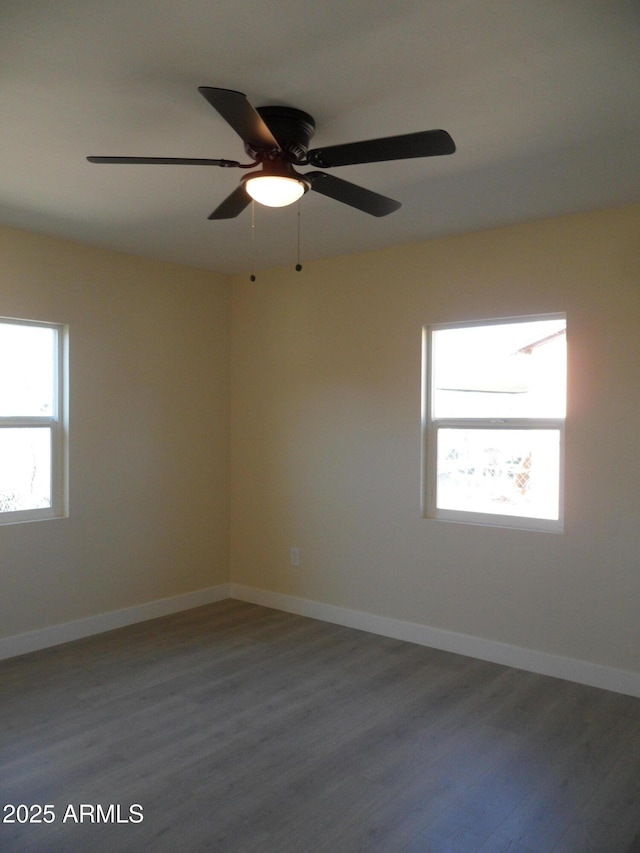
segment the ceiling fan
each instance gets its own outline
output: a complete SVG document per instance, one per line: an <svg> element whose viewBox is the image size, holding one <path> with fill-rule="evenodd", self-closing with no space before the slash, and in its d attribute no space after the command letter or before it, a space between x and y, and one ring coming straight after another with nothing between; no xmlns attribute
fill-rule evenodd
<svg viewBox="0 0 640 853"><path fill-rule="evenodd" d="M199 91L240 137L251 162L246 164L231 160L186 158L88 156L88 161L95 163L122 164L163 164L216 166L225 168L258 169L242 176L239 186L207 217L212 220L229 219L238 216L254 199L263 204L276 207L291 204L309 190L317 192L377 217L388 215L402 206L399 202L321 171L298 173L294 167L308 165L321 169L350 165L451 154L456 150L452 137L445 130L432 130L330 146L309 150L308 145L315 131L315 122L312 116L298 109L281 106L254 107L243 93L221 88L199 87Z"/></svg>

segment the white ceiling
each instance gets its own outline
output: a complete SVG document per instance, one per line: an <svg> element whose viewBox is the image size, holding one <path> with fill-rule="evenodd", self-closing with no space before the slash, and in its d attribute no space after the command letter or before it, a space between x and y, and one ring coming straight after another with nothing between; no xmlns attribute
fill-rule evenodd
<svg viewBox="0 0 640 853"><path fill-rule="evenodd" d="M223 272L238 272L297 263L297 209L300 213L302 261L640 200L640 3L636 0L327 0L309 3L292 0L4 0L0 5L0 220L8 225ZM208 214L237 186L241 170L176 166L91 165L85 155L212 157L247 161L239 138L196 90L199 85L244 91L254 105L283 104L311 112L318 126L311 148L439 127L448 130L459 148L453 156L335 168L332 174L402 201L401 210L379 220L313 192L290 209L257 208L252 251L250 208L234 221L208 221Z"/></svg>

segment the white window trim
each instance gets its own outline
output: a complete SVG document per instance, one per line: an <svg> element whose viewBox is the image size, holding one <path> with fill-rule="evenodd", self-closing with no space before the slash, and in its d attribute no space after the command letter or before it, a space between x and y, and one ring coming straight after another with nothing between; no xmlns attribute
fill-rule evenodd
<svg viewBox="0 0 640 853"><path fill-rule="evenodd" d="M564 532L564 480L565 458L565 418L434 418L430 415L433 410L432 365L432 332L442 329L464 328L566 318L565 312L552 314L532 315L476 321L427 325L423 327L422 366L422 392L421 413L422 435L421 496L421 513L424 518L460 523L507 528L559 533ZM551 430L559 432L559 519L545 519L437 508L437 430L445 428L472 429L510 429Z"/></svg>
<svg viewBox="0 0 640 853"><path fill-rule="evenodd" d="M68 516L68 403L66 393L68 382L68 328L61 324L38 321L31 321L2 317L2 321L13 325L38 326L56 330L56 345L54 354L55 384L52 416L4 417L0 415L0 429L14 427L39 427L49 429L51 442L51 506L32 509L0 512L0 525L51 519Z"/></svg>

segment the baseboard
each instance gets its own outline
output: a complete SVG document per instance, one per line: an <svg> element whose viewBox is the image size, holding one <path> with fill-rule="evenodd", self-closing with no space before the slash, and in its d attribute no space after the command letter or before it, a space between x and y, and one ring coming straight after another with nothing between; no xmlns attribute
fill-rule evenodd
<svg viewBox="0 0 640 853"><path fill-rule="evenodd" d="M640 673L569 658L450 631L290 596L262 589L231 583L230 592L232 598L385 636L480 659L640 698Z"/></svg>
<svg viewBox="0 0 640 853"><path fill-rule="evenodd" d="M225 599L230 598L230 584L222 584L187 593L81 619L29 632L0 639L0 659L5 659L129 625L168 615Z"/></svg>
<svg viewBox="0 0 640 853"><path fill-rule="evenodd" d="M282 594L258 588L230 583L211 587L17 635L0 638L0 660L20 655L222 600L232 598L385 636L575 682L640 698L640 673L609 667L432 627Z"/></svg>

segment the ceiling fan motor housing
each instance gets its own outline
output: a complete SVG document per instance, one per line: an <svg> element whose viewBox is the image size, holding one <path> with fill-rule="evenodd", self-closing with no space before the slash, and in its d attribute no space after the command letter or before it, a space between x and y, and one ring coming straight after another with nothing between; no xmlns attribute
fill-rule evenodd
<svg viewBox="0 0 640 853"><path fill-rule="evenodd" d="M288 161L299 165L306 163L307 152L310 141L315 131L315 122L312 116L305 112L297 109L283 106L265 106L256 109L281 147L282 151L274 154L276 159L281 159L283 151ZM257 160L271 159L272 154L263 150L256 150L245 144L247 154Z"/></svg>

